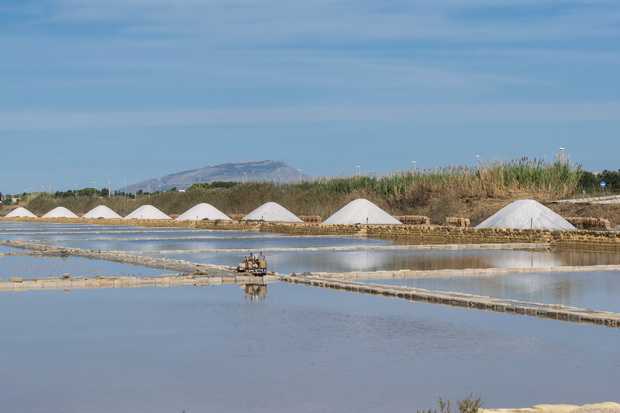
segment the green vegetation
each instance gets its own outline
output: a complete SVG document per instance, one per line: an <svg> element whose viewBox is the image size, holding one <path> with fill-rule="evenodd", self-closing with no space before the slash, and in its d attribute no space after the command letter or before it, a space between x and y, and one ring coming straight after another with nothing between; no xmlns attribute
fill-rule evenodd
<svg viewBox="0 0 620 413"><path fill-rule="evenodd" d="M580 187L589 193L603 191L600 185L603 180L606 184L605 192L617 192L620 188L620 171L613 171L603 170L602 174L595 174L591 172L584 172L580 182Z"/></svg>
<svg viewBox="0 0 620 413"><path fill-rule="evenodd" d="M241 184L238 182L229 182L219 181L215 181L211 183L197 183L190 186L187 190L189 191L199 189L203 189L224 188L231 188L235 186Z"/></svg>
<svg viewBox="0 0 620 413"><path fill-rule="evenodd" d="M414 170L394 173L380 177L374 175L347 177L322 178L293 184L221 182L194 184L185 192L174 190L146 194L139 191L135 197L117 193L109 198L106 192L90 188L53 194L41 193L29 197L26 207L35 213L42 214L57 206L63 205L78 214L83 214L97 205L104 204L124 216L143 204L151 204L168 214L180 214L201 202L209 203L228 214L245 214L268 201L277 202L298 215L318 215L325 219L351 200L365 197L393 215L428 215L433 223L442 223L446 216L458 216L469 217L474 223L496 211L499 204L506 204L507 200L529 198L544 202L569 197L576 193L581 193L580 187L586 175L578 164L573 164L565 157L558 157L553 162L524 158L507 162L497 161L481 163L476 167L463 166L434 168L422 171Z"/></svg>
<svg viewBox="0 0 620 413"><path fill-rule="evenodd" d="M488 163L482 163L477 167L468 167L464 166L435 168L421 172L414 171L398 172L379 178L375 176L364 176L344 178L319 179L315 181L298 184L302 188L320 188L324 191L334 193L349 193L362 190L373 193L384 198L395 200L410 197L412 193L434 193L454 191L463 196L482 197L496 197L524 191L552 199L562 198L571 195L580 182L582 172L579 165L572 164L566 159L558 159L552 163L541 160L524 158L507 162L495 161Z"/></svg>

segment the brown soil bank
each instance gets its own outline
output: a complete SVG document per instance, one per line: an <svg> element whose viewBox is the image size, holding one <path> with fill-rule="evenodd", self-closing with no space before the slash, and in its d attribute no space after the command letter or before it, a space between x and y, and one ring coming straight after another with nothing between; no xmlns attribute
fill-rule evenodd
<svg viewBox="0 0 620 413"><path fill-rule="evenodd" d="M613 227L620 225L620 204L569 203L545 202L537 197L530 197L526 195L520 197L492 198L480 199L457 199L451 198L439 199L423 207L412 209L408 212L430 217L432 224L443 224L445 217L458 217L469 218L473 227L497 212L504 207L519 199L533 199L543 204L563 217L603 218L609 220Z"/></svg>
<svg viewBox="0 0 620 413"><path fill-rule="evenodd" d="M611 223L613 227L620 225L620 204L603 204L581 203L551 203L545 205L563 217L591 217L608 219Z"/></svg>
<svg viewBox="0 0 620 413"><path fill-rule="evenodd" d="M267 193L257 192L254 196L240 195L233 191L225 192L226 199L219 199L225 196L217 191L209 192L167 193L133 199L121 197L104 198L92 197L61 198L39 197L23 205L36 214L41 215L58 206L66 207L75 213L81 215L98 205L106 205L123 216L144 204L151 204L169 215L177 215L201 202L208 202L225 213L230 214L246 214L267 200L276 202L298 215L306 215L319 216L324 220L349 202L357 198L366 198L373 202L393 216L414 215L429 217L432 224L442 225L447 217L460 217L470 219L471 225L475 226L507 205L519 199L533 199L544 204L564 217L591 217L608 219L613 226L620 225L620 204L560 203L553 203L550 198L537 193L521 192L492 196L475 196L456 193L426 193L425 199L388 199L363 191L356 191L346 194L317 194L299 190L291 194L276 186L267 186ZM4 216L15 206L0 208L0 216ZM236 194L235 198L228 199Z"/></svg>

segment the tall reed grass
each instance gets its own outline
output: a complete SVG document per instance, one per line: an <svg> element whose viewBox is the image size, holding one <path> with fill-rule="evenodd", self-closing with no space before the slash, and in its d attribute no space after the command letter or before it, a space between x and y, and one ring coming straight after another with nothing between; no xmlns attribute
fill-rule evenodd
<svg viewBox="0 0 620 413"><path fill-rule="evenodd" d="M101 204L106 205L124 217L140 205L150 204L169 214L180 214L201 202L209 203L228 214L246 214L266 202L271 201L276 202L298 215L319 215L325 219L351 200L362 197L370 200L394 215L415 214L430 216L433 221L439 223L447 216L468 216L476 222L477 214L485 214L484 207L476 213L476 205L493 204L492 200L531 198L541 201L548 201L571 196L577 188L582 174L580 165L570 163L569 158L559 157L552 162L542 160L523 158L516 160L480 163L477 167L461 166L436 167L422 171L414 170L393 173L380 177L375 175L344 177L320 178L310 181L284 185L254 182L244 183L228 188L197 188L183 192L171 191L149 195L145 194L133 199L121 196L105 197L83 196L56 198L44 193L28 202L27 207L35 213L42 214L61 204L79 215Z"/></svg>

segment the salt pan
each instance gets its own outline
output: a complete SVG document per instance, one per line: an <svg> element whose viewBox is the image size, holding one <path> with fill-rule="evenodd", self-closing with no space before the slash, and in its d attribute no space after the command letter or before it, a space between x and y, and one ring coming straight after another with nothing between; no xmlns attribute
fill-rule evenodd
<svg viewBox="0 0 620 413"><path fill-rule="evenodd" d="M229 217L219 210L211 205L206 203L200 203L185 212L175 219L178 220L193 220L197 221L204 220L219 220L232 221L230 217Z"/></svg>
<svg viewBox="0 0 620 413"><path fill-rule="evenodd" d="M350 225L358 224L381 225L398 225L402 223L373 203L365 199L356 199L346 205L322 223L325 224Z"/></svg>
<svg viewBox="0 0 620 413"><path fill-rule="evenodd" d="M36 218L37 216L25 208L23 207L19 207L14 210L10 212L5 216L8 217L23 217Z"/></svg>
<svg viewBox="0 0 620 413"><path fill-rule="evenodd" d="M247 221L255 220L253 221L279 222L293 222L300 223L304 221L282 206L274 202L267 202L245 216L242 220Z"/></svg>
<svg viewBox="0 0 620 413"><path fill-rule="evenodd" d="M134 219L157 220L166 220L171 218L155 207L151 205L143 205L132 212L128 215L123 218L126 219Z"/></svg>
<svg viewBox="0 0 620 413"><path fill-rule="evenodd" d="M501 209L496 213L479 224L476 228L500 228L523 229L543 229L566 230L575 230L575 227L555 212L534 200L518 200Z"/></svg>
<svg viewBox="0 0 620 413"><path fill-rule="evenodd" d="M76 214L64 207L60 206L53 209L41 217L46 218L79 218Z"/></svg>
<svg viewBox="0 0 620 413"><path fill-rule="evenodd" d="M123 218L118 214L108 207L104 205L100 205L92 209L82 216L82 218L91 218L95 219L95 218L118 219Z"/></svg>

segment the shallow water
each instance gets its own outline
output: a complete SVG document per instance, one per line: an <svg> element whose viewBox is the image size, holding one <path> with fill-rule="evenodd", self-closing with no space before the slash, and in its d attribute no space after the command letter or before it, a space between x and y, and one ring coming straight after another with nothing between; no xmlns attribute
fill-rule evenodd
<svg viewBox="0 0 620 413"><path fill-rule="evenodd" d="M291 236L269 237L255 237L250 233L246 233L247 238L238 238L222 236L217 237L211 234L209 238L193 239L175 239L177 235L168 237L148 236L141 235L145 239L131 240L120 239L116 240L85 240L67 241L66 236L58 237L61 241L48 240L39 242L45 244L61 245L69 247L98 250L140 251L187 250L214 249L245 249L249 251L258 251L262 249L277 248L320 247L361 246L373 246L390 245L388 241L341 237L299 237ZM130 238L122 236L118 238Z"/></svg>
<svg viewBox="0 0 620 413"><path fill-rule="evenodd" d="M485 250L430 251L414 250L351 250L347 251L267 251L269 269L284 274L311 272L331 272L335 273L361 271L429 270L480 268L535 268L557 266L620 264L620 254L512 251ZM145 254L150 256L209 263L220 265L237 265L241 252L192 253Z"/></svg>
<svg viewBox="0 0 620 413"><path fill-rule="evenodd" d="M0 292L0 365L0 396L2 411L53 412L338 412L376 412L409 411L437 408L436 398L463 399L468 395L481 396L486 407L524 407L544 403L580 404L618 400L617 385L620 380L620 331L616 329L420 303L280 283L267 285L267 294L261 299L251 299L237 285L57 291ZM615 255L506 251L310 251L302 252L273 252L267 259L282 272L375 270L408 268L417 269L568 265L591 263L617 263ZM378 280L430 289L462 291L476 294L573 305L617 311L618 272L593 273L557 273ZM149 275L165 271L100 261L22 256L0 257L0 278L38 274L43 278L56 271L73 275ZM234 265L240 253L166 254L170 258ZM368 240L347 238L303 239L294 237L259 240L274 246L296 239L298 244L329 242L341 245L361 245ZM118 241L119 249L148 249L143 241ZM9 238L7 227L0 223L0 239ZM64 225L62 232L78 231L85 227ZM158 240L156 244L178 245L176 240ZM148 236L149 229L137 228L140 237ZM118 228L94 226L92 232ZM186 239L179 244L186 248L195 241ZM229 238L233 245L249 245ZM0 246L3 253L17 250Z"/></svg>
<svg viewBox="0 0 620 413"><path fill-rule="evenodd" d="M620 271L605 271L601 272L533 273L525 274L504 274L490 275L401 278L366 280L374 283L392 285L402 285L431 290L450 291L501 298L550 304L558 304L620 313L620 301L617 293L620 289Z"/></svg>
<svg viewBox="0 0 620 413"><path fill-rule="evenodd" d="M135 276L149 276L154 277L172 273L170 271L107 261L101 261L75 257L48 257L21 255L6 255L0 258L0 280L7 280L13 277L19 277L23 279L44 278L61 278L65 273L74 278L83 277L90 278L99 276L108 277ZM0 247L0 252L7 254L13 252L22 252L22 250L3 247Z"/></svg>
<svg viewBox="0 0 620 413"><path fill-rule="evenodd" d="M620 380L620 337L617 330L500 314L438 306L282 284L269 285L265 299L251 300L236 286L121 289L61 292L51 291L0 294L0 312L12 315L2 318L0 395L4 411L53 412L63 411L118 412L198 412L215 411L238 412L381 412L436 408L436 397L455 400L471 394L480 395L488 407L529 406L540 403L586 403L617 399L617 384Z"/></svg>

